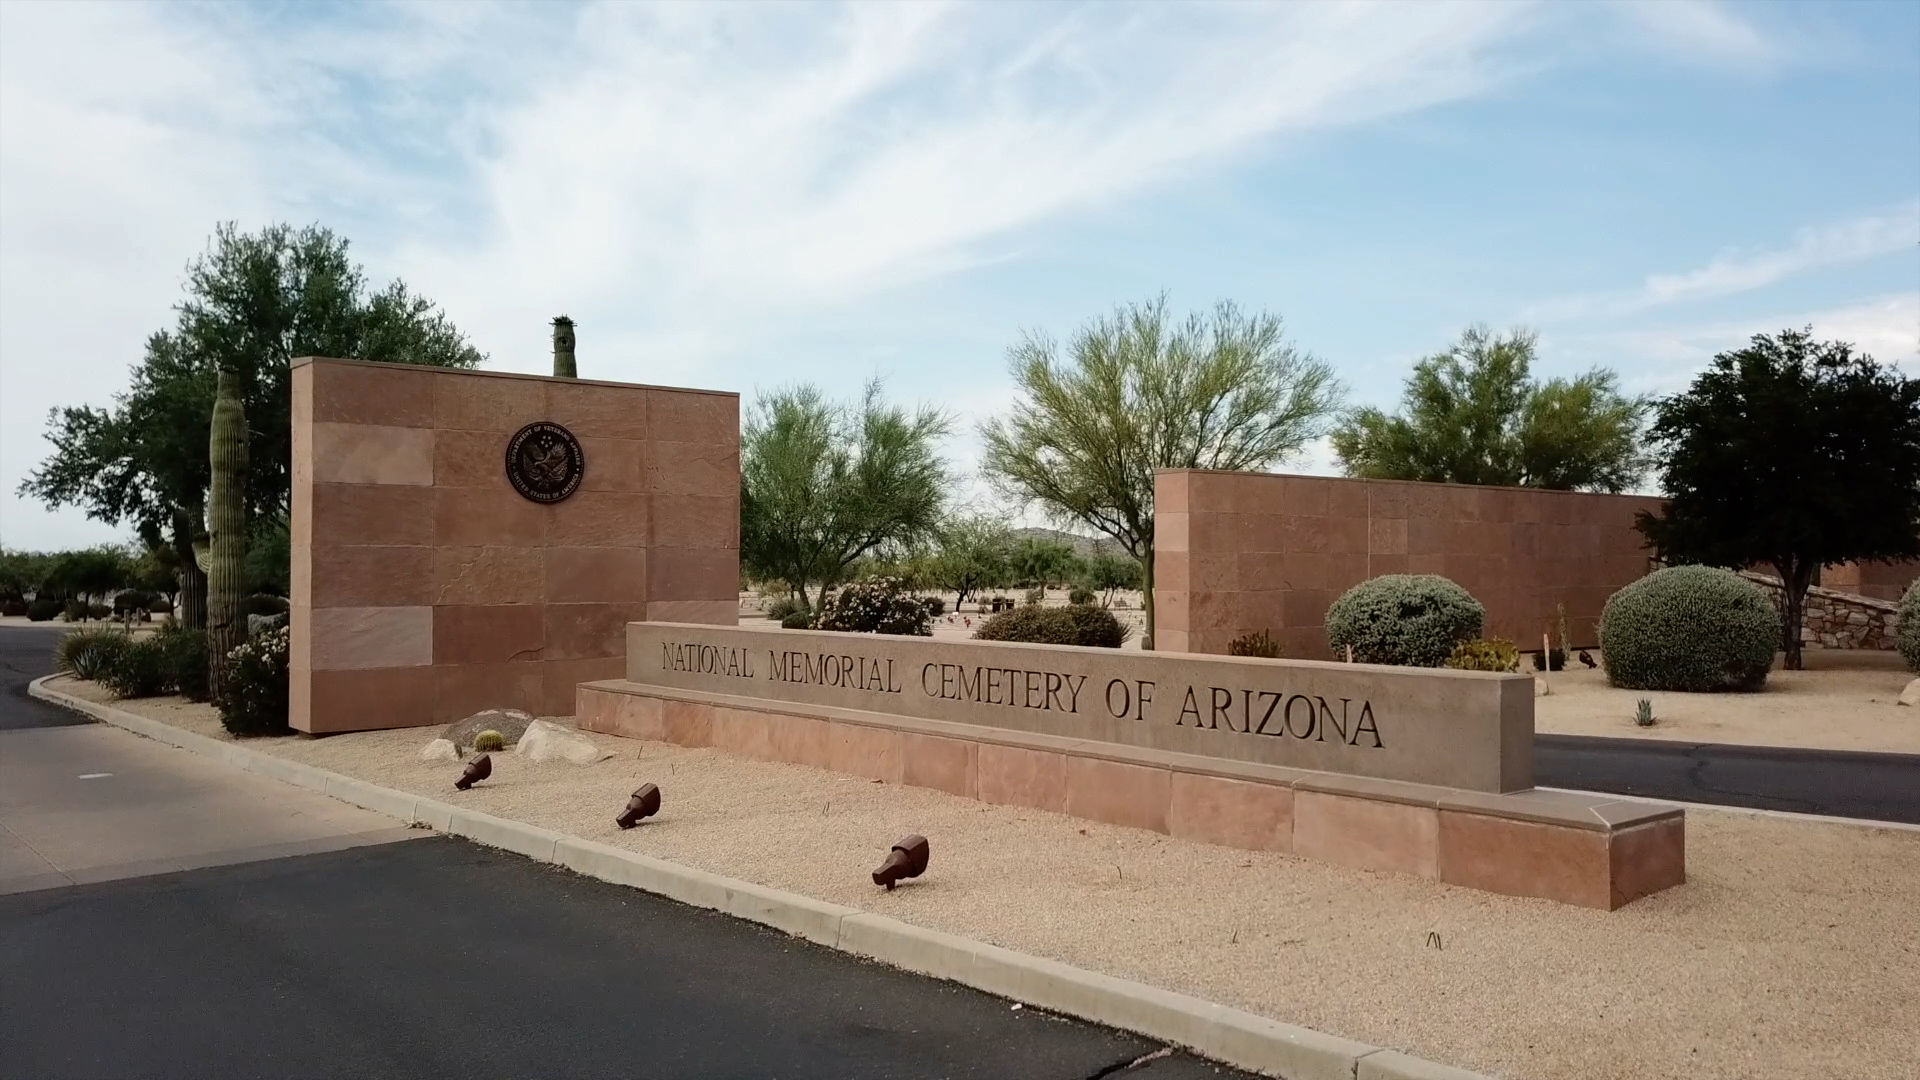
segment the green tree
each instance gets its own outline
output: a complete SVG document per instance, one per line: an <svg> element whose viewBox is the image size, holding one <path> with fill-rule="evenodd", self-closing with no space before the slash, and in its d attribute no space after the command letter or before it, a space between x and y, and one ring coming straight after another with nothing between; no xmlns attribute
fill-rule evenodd
<svg viewBox="0 0 1920 1080"><path fill-rule="evenodd" d="M1086 560L1084 582L1090 590L1104 593L1103 606L1111 607L1114 593L1118 590L1139 588L1142 577L1140 563L1102 548L1095 551L1090 559Z"/></svg>
<svg viewBox="0 0 1920 1080"><path fill-rule="evenodd" d="M950 421L939 410L923 407L913 413L881 401L879 382L870 383L858 403L848 406L832 404L812 385L777 390L760 398L743 425L741 551L742 565L759 579L784 579L817 611L832 587L846 580L856 560L889 547L909 548L932 537L938 525L948 473L933 444L950 430Z"/></svg>
<svg viewBox="0 0 1920 1080"><path fill-rule="evenodd" d="M1390 415L1371 407L1352 410L1333 431L1332 444L1347 474L1357 477L1618 492L1635 486L1648 466L1638 444L1651 402L1621 395L1615 373L1597 368L1573 379L1532 380L1536 336L1525 329L1496 337L1484 327L1472 327L1449 350L1417 362L1404 390L1401 415Z"/></svg>
<svg viewBox="0 0 1920 1080"><path fill-rule="evenodd" d="M1113 538L1142 568L1146 623L1143 647L1152 649L1154 628L1152 589L1154 470L1162 468L1257 470L1282 461L1319 434L1341 391L1328 365L1298 352L1283 339L1281 319L1268 313L1246 315L1230 302L1218 303L1210 318L1195 314L1176 324L1169 320L1164 296L1092 321L1076 332L1065 359L1052 339L1029 331L1010 351L1012 374L1020 395L1010 416L983 424L983 470L1004 493L1024 504L1037 503L1059 523L1084 525Z"/></svg>
<svg viewBox="0 0 1920 1080"><path fill-rule="evenodd" d="M1036 536L1024 536L1014 542L1010 555L1015 585L1045 587L1071 580L1082 570L1081 561L1072 546L1057 540Z"/></svg>
<svg viewBox="0 0 1920 1080"><path fill-rule="evenodd" d="M935 540L927 564L927 579L937 587L956 592L955 611L969 598L984 590L1006 587L1012 580L1010 531L1003 519L989 514L976 514L956 517L944 524Z"/></svg>
<svg viewBox="0 0 1920 1080"><path fill-rule="evenodd" d="M483 359L438 309L397 281L369 295L361 269L347 258L347 242L323 228L275 226L250 235L223 224L190 268L175 328L149 336L128 388L111 409L65 408L52 412L47 437L54 450L19 488L51 506L78 505L99 521L133 525L148 546L164 541L174 550L180 580L180 619L191 628L205 626L206 582L199 562L207 547L206 504L211 478L210 427L218 373L223 364L239 375L241 406L249 422L247 505L252 517L285 521L290 499L291 449L290 358L317 355L469 368Z"/></svg>
<svg viewBox="0 0 1920 1080"><path fill-rule="evenodd" d="M1800 633L1806 593L1819 566L1861 560L1894 560L1920 557L1920 379L1908 378L1839 342L1815 342L1810 329L1755 336L1745 349L1719 354L1686 391L1661 401L1651 432L1668 501L1661 515L1640 513L1637 524L1662 559L1740 569L1760 564L1772 566L1784 585L1783 649L1787 669L1802 669Z"/></svg>
<svg viewBox="0 0 1920 1080"><path fill-rule="evenodd" d="M45 553L0 549L0 600L24 600L29 594L37 596L48 577L55 557Z"/></svg>
<svg viewBox="0 0 1920 1080"><path fill-rule="evenodd" d="M113 545L103 545L91 548L65 552L55 556L42 584L44 590L91 604L103 602L108 595L128 585L132 575L132 562L125 551Z"/></svg>

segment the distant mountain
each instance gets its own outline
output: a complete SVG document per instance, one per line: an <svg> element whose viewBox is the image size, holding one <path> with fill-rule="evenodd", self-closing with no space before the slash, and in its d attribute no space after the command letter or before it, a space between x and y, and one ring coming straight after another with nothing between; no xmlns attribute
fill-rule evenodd
<svg viewBox="0 0 1920 1080"><path fill-rule="evenodd" d="M1123 556L1127 553L1117 542L1105 537L1094 538L1055 529L1040 527L1028 527L1012 530L1011 535L1015 541L1029 538L1063 543L1073 548L1077 554L1083 558L1090 557L1098 551L1117 556Z"/></svg>

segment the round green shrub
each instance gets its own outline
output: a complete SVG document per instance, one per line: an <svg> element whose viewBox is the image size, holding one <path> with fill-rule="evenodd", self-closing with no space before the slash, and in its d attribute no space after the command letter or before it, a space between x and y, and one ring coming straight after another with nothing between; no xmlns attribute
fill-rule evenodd
<svg viewBox="0 0 1920 1080"><path fill-rule="evenodd" d="M1325 620L1329 644L1336 658L1344 659L1346 647L1351 645L1355 662L1438 668L1446 663L1458 643L1480 637L1485 621L1485 608L1459 585L1439 575L1385 575L1362 582L1343 593L1328 609Z"/></svg>
<svg viewBox="0 0 1920 1080"><path fill-rule="evenodd" d="M112 655L102 670L99 681L118 698L138 698L159 696L174 693L177 683L177 674L166 644L154 635L133 640Z"/></svg>
<svg viewBox="0 0 1920 1080"><path fill-rule="evenodd" d="M1920 673L1920 580L1916 580L1906 591L1899 604L1897 638L1898 648L1910 669Z"/></svg>
<svg viewBox="0 0 1920 1080"><path fill-rule="evenodd" d="M158 629L149 639L159 645L167 659L171 691L193 701L205 701L209 698L208 679L209 654L206 631L190 629L180 624L169 624Z"/></svg>
<svg viewBox="0 0 1920 1080"><path fill-rule="evenodd" d="M1095 594L1092 590L1084 586L1074 586L1069 593L1069 603L1076 605L1091 605L1096 599Z"/></svg>
<svg viewBox="0 0 1920 1080"><path fill-rule="evenodd" d="M39 622L50 621L61 614L63 607L60 601L46 598L40 598L28 603L25 612L30 621Z"/></svg>
<svg viewBox="0 0 1920 1080"><path fill-rule="evenodd" d="M1118 649L1132 631L1105 609L1084 605L1074 605L1052 608L1029 605L1008 610L986 619L972 636L978 640L1075 645Z"/></svg>
<svg viewBox="0 0 1920 1080"><path fill-rule="evenodd" d="M780 620L780 624L783 629L798 630L810 629L812 625L812 614L808 611L803 609L790 612Z"/></svg>
<svg viewBox="0 0 1920 1080"><path fill-rule="evenodd" d="M0 616L9 616L14 617L23 616L28 613L28 604L23 600L16 598L0 599Z"/></svg>
<svg viewBox="0 0 1920 1080"><path fill-rule="evenodd" d="M765 609L766 616L770 619L782 622L789 616L797 612L804 612L806 608L802 602L794 597L789 596L779 598L770 602Z"/></svg>
<svg viewBox="0 0 1920 1080"><path fill-rule="evenodd" d="M1603 664L1612 686L1630 689L1700 692L1757 690L1763 685L1782 637L1782 622L1767 594L1760 587L1725 569L1685 564L1661 569L1619 590L1605 603L1598 632Z"/></svg>
<svg viewBox="0 0 1920 1080"><path fill-rule="evenodd" d="M473 748L477 753L487 753L504 751L505 745L504 736L500 732L493 730L486 730L476 734L474 739Z"/></svg>
<svg viewBox="0 0 1920 1080"><path fill-rule="evenodd" d="M288 729L289 704L288 655L288 627L281 625L257 634L232 651L226 684L216 701L224 728L236 735L261 735L285 733Z"/></svg>

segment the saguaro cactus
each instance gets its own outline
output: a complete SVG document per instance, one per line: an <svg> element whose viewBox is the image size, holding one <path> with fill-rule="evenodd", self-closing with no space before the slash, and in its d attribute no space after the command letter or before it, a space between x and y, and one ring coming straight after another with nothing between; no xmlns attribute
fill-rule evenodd
<svg viewBox="0 0 1920 1080"><path fill-rule="evenodd" d="M225 686L231 651L244 640L242 567L247 543L245 493L247 462L247 427L236 374L224 369L219 372L210 433L211 490L208 504L207 615L210 690L217 700Z"/></svg>
<svg viewBox="0 0 1920 1080"><path fill-rule="evenodd" d="M553 373L554 377L577 378L575 358L575 324L567 315L561 315L552 320Z"/></svg>

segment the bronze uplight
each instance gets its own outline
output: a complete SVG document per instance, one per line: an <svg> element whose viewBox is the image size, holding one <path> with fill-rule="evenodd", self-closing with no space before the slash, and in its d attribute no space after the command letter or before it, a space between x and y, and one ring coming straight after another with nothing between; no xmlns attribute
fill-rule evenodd
<svg viewBox="0 0 1920 1080"><path fill-rule="evenodd" d="M622 830L632 828L642 819L653 815L658 812L661 804L661 792L655 784L649 783L635 790L622 813L616 817L616 823Z"/></svg>
<svg viewBox="0 0 1920 1080"><path fill-rule="evenodd" d="M456 782L455 787L460 790L467 790L476 782L487 779L491 774L491 764L490 755L484 753L466 765L461 776Z"/></svg>
<svg viewBox="0 0 1920 1080"><path fill-rule="evenodd" d="M872 874L873 882L891 891L900 880L919 876L927 868L930 851L926 837L910 834L894 844L884 864Z"/></svg>

